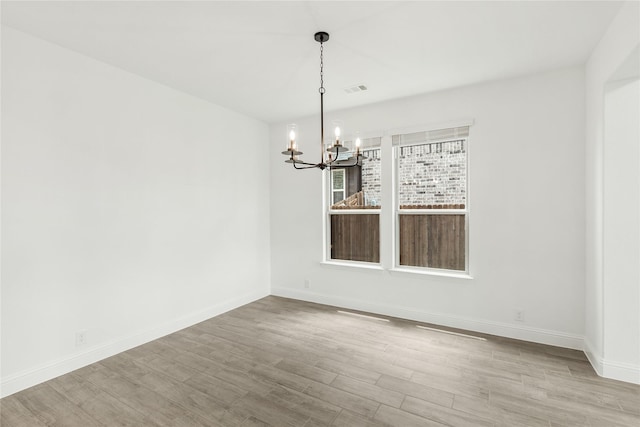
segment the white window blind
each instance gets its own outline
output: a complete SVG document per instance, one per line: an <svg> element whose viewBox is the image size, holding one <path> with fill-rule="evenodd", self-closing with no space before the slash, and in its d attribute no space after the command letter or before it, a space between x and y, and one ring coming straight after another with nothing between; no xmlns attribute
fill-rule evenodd
<svg viewBox="0 0 640 427"><path fill-rule="evenodd" d="M469 126L457 127L440 129L395 135L392 136L392 142L394 146L402 146L435 142L467 138L469 134Z"/></svg>

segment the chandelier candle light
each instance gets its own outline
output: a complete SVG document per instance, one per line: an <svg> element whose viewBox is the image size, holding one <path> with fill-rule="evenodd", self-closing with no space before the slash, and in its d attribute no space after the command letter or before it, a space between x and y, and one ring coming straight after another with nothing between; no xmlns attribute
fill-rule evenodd
<svg viewBox="0 0 640 427"><path fill-rule="evenodd" d="M286 150L281 153L290 157L284 162L293 164L295 169L304 169L319 168L321 171L327 168L338 167L342 168L349 167L361 166L364 158L360 151L361 142L360 138L356 138L355 143L355 153L346 159L339 159L340 155L349 151L341 142L341 129L339 125L335 126L335 140L332 146L326 149L326 155L324 148L324 109L323 98L325 91L323 77L324 66L323 59L323 43L329 40L329 34L325 32L317 32L314 36L315 40L320 43L320 86L319 90L320 96L320 147L321 155L319 163L313 163L305 162L297 157L303 154L299 149L296 142L297 130L296 125L288 125L288 138L289 142Z"/></svg>

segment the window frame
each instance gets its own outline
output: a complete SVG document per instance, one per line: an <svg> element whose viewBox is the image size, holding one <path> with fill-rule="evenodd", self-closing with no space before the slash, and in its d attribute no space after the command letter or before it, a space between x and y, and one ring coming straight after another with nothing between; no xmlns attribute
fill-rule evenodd
<svg viewBox="0 0 640 427"><path fill-rule="evenodd" d="M451 276L470 276L469 249L470 185L469 172L470 168L469 143L470 136L464 137L454 137L435 140L396 145L392 147L393 153L393 227L394 231L393 246L393 265L392 270L429 274ZM463 140L466 148L465 165L465 209L400 209L399 195L400 191L400 149L406 147L450 142ZM458 270L419 266L400 265L400 215L464 215L465 233L465 270ZM420 131L428 132L430 128L424 128Z"/></svg>
<svg viewBox="0 0 640 427"><path fill-rule="evenodd" d="M333 169L328 168L323 176L323 181L324 239L323 263L327 264L351 266L379 269L384 265L382 246L383 221L381 201L378 199L378 204L375 208L357 209L332 209L333 203ZM378 233L380 237L380 241L378 250L380 255L378 262L373 262L339 259L331 257L332 244L331 237L331 215L357 215L370 214L378 215ZM379 133L363 134L363 139L382 139ZM344 175L345 179L344 184L344 199L348 198L347 193L346 178L348 174L345 169ZM362 149L363 153L373 147L366 147ZM382 146L372 149L379 149L382 157Z"/></svg>

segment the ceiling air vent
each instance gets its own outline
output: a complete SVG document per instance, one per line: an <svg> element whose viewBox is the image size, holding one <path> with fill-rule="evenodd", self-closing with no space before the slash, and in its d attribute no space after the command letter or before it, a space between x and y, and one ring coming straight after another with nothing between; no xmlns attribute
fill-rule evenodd
<svg viewBox="0 0 640 427"><path fill-rule="evenodd" d="M361 85L356 85L345 88L344 89L345 92L348 93L353 93L360 92L368 90L367 89L366 85L365 85L359 84Z"/></svg>

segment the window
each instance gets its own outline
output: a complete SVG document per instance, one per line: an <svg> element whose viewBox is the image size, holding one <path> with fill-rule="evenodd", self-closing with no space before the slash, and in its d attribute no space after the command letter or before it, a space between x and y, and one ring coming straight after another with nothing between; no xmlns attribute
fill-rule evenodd
<svg viewBox="0 0 640 427"><path fill-rule="evenodd" d="M461 271L468 271L467 240L467 157L468 127L462 127L425 132L420 132L393 136L394 151L397 159L396 168L396 237L397 255L396 264L402 267L415 267Z"/></svg>
<svg viewBox="0 0 640 427"><path fill-rule="evenodd" d="M386 268L426 273L461 275L469 272L469 258L468 157L469 125L416 132L389 132L388 136L368 139L362 143L362 152L366 157L361 167L333 168L327 175L327 207L326 261L373 263ZM381 252L380 241L389 243L389 248ZM394 206L381 206L383 199ZM385 215L381 215L382 209L390 209Z"/></svg>
<svg viewBox="0 0 640 427"><path fill-rule="evenodd" d="M328 208L328 236L329 244L327 258L331 260L354 261L372 263L380 263L380 201L381 197L380 176L380 138L371 138L363 140L362 147L362 152L365 157L362 166L346 168L333 168L328 175L329 179L330 197L331 204Z"/></svg>

